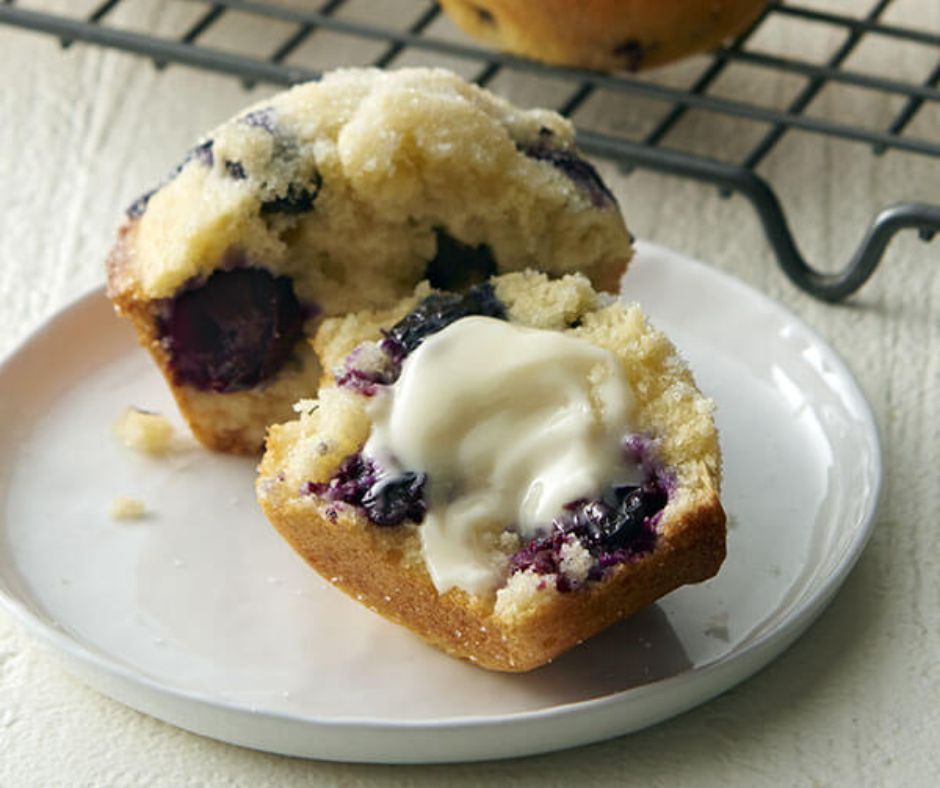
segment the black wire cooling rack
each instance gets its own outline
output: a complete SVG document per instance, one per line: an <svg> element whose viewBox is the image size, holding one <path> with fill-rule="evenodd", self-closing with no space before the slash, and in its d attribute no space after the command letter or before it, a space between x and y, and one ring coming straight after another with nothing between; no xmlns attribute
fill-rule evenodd
<svg viewBox="0 0 940 788"><path fill-rule="evenodd" d="M293 52L323 31L378 45L380 53L363 60L361 65L391 66L408 52L459 60L475 69L474 81L484 86L504 71L545 77L564 86L564 97L555 108L576 122L580 147L590 154L613 158L628 168L644 168L715 184L725 196L737 191L752 203L783 272L800 288L821 299L836 302L855 292L871 277L892 237L903 229L914 229L927 241L940 229L940 205L921 202L903 202L884 207L872 220L852 257L842 269L831 273L810 265L799 250L774 187L755 170L787 133L798 131L869 145L874 156L895 150L940 159L940 140L919 138L909 130L918 113L940 101L940 34L884 21L893 0L876 0L862 17L834 13L793 2L770 2L761 17L742 35L707 58L700 58L701 69L686 87L678 88L640 75L599 73L547 66L436 35L430 31L442 11L431 0L414 0L399 26L363 22L342 12L352 0L330 0L305 4L251 0L188 0L200 9L194 23L179 37L137 32L108 24L124 0L104 0L83 17L32 9L26 1L0 0L0 23L52 34L67 48L78 41L149 56L159 68L178 63L240 77L248 87L260 82L285 85L317 78L317 70L289 64ZM743 156L731 161L686 152L669 145L669 134L689 111L700 111L756 122L762 127L759 139ZM890 124L880 129L816 118L806 109L828 85L850 86L888 94L901 102ZM824 62L770 54L747 46L775 18L836 29L843 39ZM936 65L922 82L902 80L851 68L847 62L863 41L876 38L894 47L912 43L936 51ZM578 111L598 92L655 101L666 107L653 128L638 139L595 127L584 121ZM801 78L803 84L784 108L776 109L736 98L726 98L712 90L730 64L741 64ZM231 11L290 26L291 31L268 57L252 56L199 43Z"/></svg>

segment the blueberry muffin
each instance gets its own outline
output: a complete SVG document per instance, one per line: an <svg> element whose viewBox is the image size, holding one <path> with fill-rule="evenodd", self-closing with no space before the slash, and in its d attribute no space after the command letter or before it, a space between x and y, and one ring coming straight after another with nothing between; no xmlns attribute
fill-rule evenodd
<svg viewBox="0 0 940 788"><path fill-rule="evenodd" d="M394 308L325 320L314 342L327 371L317 399L299 402L297 419L271 428L257 483L258 500L270 521L312 567L342 590L446 652L495 671L531 670L683 584L703 581L717 572L725 556L725 516L719 500L720 456L711 403L698 392L690 372L666 337L648 324L639 307L597 294L582 274L555 280L529 270L495 277L462 293L434 292L425 284Z"/></svg>
<svg viewBox="0 0 940 788"><path fill-rule="evenodd" d="M611 71L623 70L634 71L663 64L687 55L715 48L724 40L741 31L759 15L767 0L597 0L580 0L576 5L567 0L544 0L536 4L525 0L440 0L441 5L465 32L500 49L549 63Z"/></svg>
<svg viewBox="0 0 940 788"><path fill-rule="evenodd" d="M290 417L292 403L315 392L321 368L307 340L325 317L395 304L425 278L436 286L460 291L497 273L535 267L555 276L578 269L601 289L615 291L630 256L630 241L615 199L591 165L574 149L572 125L556 114L540 110L522 110L444 70L411 69L399 71L341 70L286 92L247 111L216 129L191 151L167 181L132 204L108 263L108 291L119 313L129 317L163 373L195 435L211 449L243 453L259 451L267 424Z"/></svg>

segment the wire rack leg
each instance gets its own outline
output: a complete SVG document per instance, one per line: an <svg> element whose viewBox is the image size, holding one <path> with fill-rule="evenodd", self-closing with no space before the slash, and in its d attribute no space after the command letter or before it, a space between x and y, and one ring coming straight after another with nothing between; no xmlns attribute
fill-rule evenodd
<svg viewBox="0 0 940 788"><path fill-rule="evenodd" d="M821 272L808 263L798 248L781 205L773 190L765 180L745 167L702 158L667 149L649 147L642 144L583 131L578 134L579 145L588 153L612 158L633 167L640 167L714 184L723 189L740 193L748 199L756 210L772 249L783 272L796 286L815 297L828 302L840 302L859 290L871 276L893 236L904 229L916 229L924 240L930 240L940 229L940 206L918 203L903 203L885 208L872 220L861 242L845 267L835 272Z"/></svg>

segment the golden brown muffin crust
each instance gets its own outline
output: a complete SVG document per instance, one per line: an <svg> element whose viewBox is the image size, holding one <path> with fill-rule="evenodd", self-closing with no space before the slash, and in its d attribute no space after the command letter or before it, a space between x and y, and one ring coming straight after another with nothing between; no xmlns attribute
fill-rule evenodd
<svg viewBox="0 0 940 788"><path fill-rule="evenodd" d="M754 21L766 5L768 0L539 0L441 0L441 5L465 32L500 49L549 63L612 71L622 70L635 71L661 65L693 53L710 50Z"/></svg>

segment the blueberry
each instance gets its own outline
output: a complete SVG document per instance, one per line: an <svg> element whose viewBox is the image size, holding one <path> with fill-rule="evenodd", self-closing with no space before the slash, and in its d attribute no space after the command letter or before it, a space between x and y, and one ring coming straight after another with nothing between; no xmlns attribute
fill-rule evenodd
<svg viewBox="0 0 940 788"><path fill-rule="evenodd" d="M343 460L333 478L328 483L315 483L309 482L302 488L302 493L320 495L331 501L361 505L364 496L377 480L377 470L372 462L357 452Z"/></svg>
<svg viewBox="0 0 940 788"><path fill-rule="evenodd" d="M463 294L449 292L435 293L421 301L416 308L387 331L378 348L388 357L387 367L380 370L357 368L354 356L348 357L345 368L337 377L337 384L367 396L375 394L377 385L388 385L394 383L399 376L404 359L426 339L457 320L470 315L488 316L499 319L506 319L505 309L496 296L492 285L487 282L471 288Z"/></svg>
<svg viewBox="0 0 940 788"><path fill-rule="evenodd" d="M266 107L246 113L238 121L253 128L260 128L272 134L275 132L275 112L273 107Z"/></svg>
<svg viewBox="0 0 940 788"><path fill-rule="evenodd" d="M427 476L423 473L407 472L394 476L380 478L379 471L374 462L359 453L346 457L331 480L325 483L307 482L301 489L301 493L323 496L327 501L348 503L362 508L372 523L381 526L395 526L407 521L422 522L426 513L423 491Z"/></svg>
<svg viewBox="0 0 940 788"><path fill-rule="evenodd" d="M641 41L634 39L627 39L615 47L612 51L615 56L623 61L625 67L628 71L635 72L641 68L647 52L647 48Z"/></svg>
<svg viewBox="0 0 940 788"><path fill-rule="evenodd" d="M616 206L616 199L603 181L594 167L572 150L553 147L548 141L552 135L549 129L543 129L537 142L518 145L519 150L530 158L549 163L561 172L586 193L594 207L603 208Z"/></svg>
<svg viewBox="0 0 940 788"><path fill-rule="evenodd" d="M214 163L214 151L213 153L214 140L210 139L198 145L191 150L177 168L174 174L178 174L189 161L194 160L207 167L212 167Z"/></svg>
<svg viewBox="0 0 940 788"><path fill-rule="evenodd" d="M170 366L176 383L216 392L233 392L253 387L275 374L289 358L301 336L305 312L295 297L290 280L258 268L238 268L231 270L217 270L203 283L185 290L161 305L158 326L161 343L170 355Z"/></svg>
<svg viewBox="0 0 940 788"><path fill-rule="evenodd" d="M487 282L471 288L464 295L453 293L435 293L424 299L414 310L393 326L387 335L383 348L386 352L397 351L403 356L412 352L429 336L440 331L457 320L472 315L486 316L506 320L505 306L496 297L493 285Z"/></svg>
<svg viewBox="0 0 940 788"><path fill-rule="evenodd" d="M385 332L385 336L380 343L380 348L389 358L394 371L393 372L388 382L393 383L399 376L402 363L407 355L407 351L401 341L394 336L390 332Z"/></svg>
<svg viewBox="0 0 940 788"><path fill-rule="evenodd" d="M568 505L565 512L555 521L549 534L532 540L509 559L511 573L530 570L538 574L556 574L556 589L566 593L576 587L562 571L562 547L574 537L593 555L595 563L587 578L595 580L601 578L604 569L650 552L655 546L657 536L655 526L656 516L666 505L669 496L658 479L652 478L640 486L619 486L608 488L599 499L575 501Z"/></svg>
<svg viewBox="0 0 940 788"><path fill-rule="evenodd" d="M158 190L156 188L148 191L136 198L126 209L126 215L130 218L138 218L143 215L148 205L149 201Z"/></svg>
<svg viewBox="0 0 940 788"><path fill-rule="evenodd" d="M530 569L539 574L551 574L559 572L561 560L561 548L567 539L562 529L554 529L549 535L537 538L532 540L510 558L510 572L524 571Z"/></svg>
<svg viewBox="0 0 940 788"><path fill-rule="evenodd" d="M243 180L248 178L243 165L239 161L226 160L224 166L226 173L232 178L236 180Z"/></svg>
<svg viewBox="0 0 940 788"><path fill-rule="evenodd" d="M262 215L280 214L289 215L298 215L312 210L322 184L322 179L318 172L312 178L306 185L293 182L289 184L285 194L262 203L261 208Z"/></svg>
<svg viewBox="0 0 940 788"><path fill-rule="evenodd" d="M569 519L569 527L576 532L582 534L586 542L592 547L608 552L624 549L637 549L641 552L645 551L646 536L650 529L650 521L667 503L667 494L657 482L651 481L641 486L628 485L609 488L598 501L592 501L578 508Z"/></svg>
<svg viewBox="0 0 940 788"><path fill-rule="evenodd" d="M489 247L484 244L472 246L460 242L441 228L437 228L435 232L437 250L434 258L430 261L426 270L426 277L433 288L449 290L462 291L489 278L497 273L497 264Z"/></svg>
<svg viewBox="0 0 940 788"><path fill-rule="evenodd" d="M146 192L133 201L124 213L130 218L138 218L146 211L149 201L163 185L174 179L185 167L191 161L195 160L207 167L212 167L214 163L213 140L209 139L191 149L184 158L164 180L159 186Z"/></svg>
<svg viewBox="0 0 940 788"><path fill-rule="evenodd" d="M426 507L423 497L423 488L426 481L426 475L422 473L407 472L400 475L381 480L371 487L362 498L362 505L373 524L385 526L397 525L407 520L419 523L424 519Z"/></svg>
<svg viewBox="0 0 940 788"><path fill-rule="evenodd" d="M656 485L645 485L641 487L625 487L615 488L607 492L604 497L604 502L609 508L611 515L595 533L600 545L608 551L629 546L642 538L643 531L649 520L666 505L666 494Z"/></svg>
<svg viewBox="0 0 940 788"><path fill-rule="evenodd" d="M494 15L487 9L477 5L472 5L478 19L483 24L493 26L497 23L496 22Z"/></svg>
<svg viewBox="0 0 940 788"><path fill-rule="evenodd" d="M562 548L572 540L568 533L560 528L556 527L549 535L535 539L514 555L510 560L510 573L529 570L540 575L555 575L555 588L562 593L566 593L575 589L577 585L562 569Z"/></svg>
<svg viewBox="0 0 940 788"><path fill-rule="evenodd" d="M588 544L594 544L601 541L610 528L613 512L608 505L601 500L577 502L569 507L569 511L561 519L562 527L567 531L573 532Z"/></svg>

